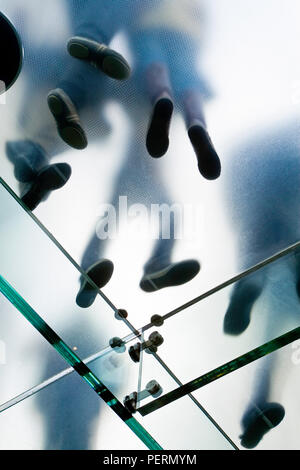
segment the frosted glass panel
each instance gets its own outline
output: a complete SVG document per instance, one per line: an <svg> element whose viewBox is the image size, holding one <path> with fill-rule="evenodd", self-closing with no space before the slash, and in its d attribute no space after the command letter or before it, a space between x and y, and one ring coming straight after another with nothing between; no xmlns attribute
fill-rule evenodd
<svg viewBox="0 0 300 470"><path fill-rule="evenodd" d="M220 0L44 0L0 0L0 12L8 16L19 34L24 51L24 63L18 80L0 99L0 178L0 272L82 359L106 350L112 337L125 338L127 352L105 354L98 362L109 367L111 357L123 358L123 365L114 369L108 382L119 400L153 380L161 379L164 393L298 326L299 261L295 251L246 277L246 289L242 279L175 314L157 328L164 339L157 356L144 354L142 366L131 361L127 350L140 340L137 328L146 324L145 339L149 336L152 315L164 315L285 248L299 241L298 201L300 168L298 111L299 101L299 2L295 0ZM22 318L17 318L11 305L1 298L0 373L5 384L0 391L0 403L4 404L64 369L54 352ZM170 406L181 415L184 408L192 410L182 429L192 425L201 430L201 439L188 442L163 430L161 423L173 413L164 408L158 418L144 417L151 431L157 430L163 446L228 448L239 444L237 429L226 425L218 406L203 409L189 396ZM250 325L245 324L250 314L237 316L241 304L246 309L253 306ZM119 308L127 310L128 318L119 321L114 316ZM48 440L38 446L52 447ZM88 284L88 274L95 284ZM97 294L95 286L104 288Z"/></svg>

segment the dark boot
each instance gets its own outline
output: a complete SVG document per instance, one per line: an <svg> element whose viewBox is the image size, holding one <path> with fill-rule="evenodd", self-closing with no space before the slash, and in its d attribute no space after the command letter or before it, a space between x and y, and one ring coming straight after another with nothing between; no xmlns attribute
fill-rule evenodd
<svg viewBox="0 0 300 470"><path fill-rule="evenodd" d="M203 111L202 98L200 93L193 91L189 91L184 94L183 99L184 112L188 134L197 158L199 171L203 177L209 180L217 179L221 173L221 166L219 158L215 150L209 135L206 129L206 124Z"/></svg>
<svg viewBox="0 0 300 470"><path fill-rule="evenodd" d="M146 78L148 94L153 105L153 109L147 134L146 143L147 149L150 155L154 158L162 157L167 151L169 146L169 132L174 105L171 97L172 95L170 82L167 68L161 64L152 64L148 69L146 73Z"/></svg>
<svg viewBox="0 0 300 470"><path fill-rule="evenodd" d="M107 259L101 259L94 264L89 267L86 271L87 276L96 284L99 289L103 288L109 281L113 273L114 267L113 263ZM81 284L80 289L77 295L76 300L77 305L83 308L87 308L91 306L95 300L98 290L91 284L82 276L80 280Z"/></svg>

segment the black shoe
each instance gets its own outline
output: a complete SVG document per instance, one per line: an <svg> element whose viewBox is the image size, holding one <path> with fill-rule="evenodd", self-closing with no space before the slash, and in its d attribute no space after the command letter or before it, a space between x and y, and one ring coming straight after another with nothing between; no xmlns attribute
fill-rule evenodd
<svg viewBox="0 0 300 470"><path fill-rule="evenodd" d="M241 440L241 445L248 449L252 449L256 447L266 433L281 423L285 415L285 410L283 406L277 403L269 403L258 409L254 408L247 412L243 419L244 433L240 436Z"/></svg>
<svg viewBox="0 0 300 470"><path fill-rule="evenodd" d="M260 295L263 289L263 284L253 280L248 280L244 281L240 281L234 288L230 303L224 318L223 329L226 334L234 335L238 335L245 331L249 325L250 321L251 311L254 303Z"/></svg>
<svg viewBox="0 0 300 470"><path fill-rule="evenodd" d="M34 210L39 204L41 202L46 199L50 192L58 189L64 186L66 182L67 182L71 175L71 168L68 164L64 163L59 163L57 164L49 165L43 168L36 176L34 180L30 186L28 191L21 198L23 202L30 210Z"/></svg>
<svg viewBox="0 0 300 470"><path fill-rule="evenodd" d="M129 65L122 55L111 49L105 45L83 37L72 37L68 42L67 46L69 54L73 57L88 62L111 78L119 80L126 80L130 75L130 67Z"/></svg>
<svg viewBox="0 0 300 470"><path fill-rule="evenodd" d="M163 156L167 151L169 146L169 133L170 125L174 107L172 101L170 97L166 92L156 101L151 118L146 141L146 146L149 153L153 158L159 158Z"/></svg>
<svg viewBox="0 0 300 470"><path fill-rule="evenodd" d="M48 163L44 149L38 144L29 140L23 140L21 141L12 141L6 143L6 154L8 158L14 165L14 174L17 180L22 183L25 183L33 181L40 169L47 165Z"/></svg>
<svg viewBox="0 0 300 470"><path fill-rule="evenodd" d="M88 143L85 133L83 129L75 106L67 94L63 90L58 88L50 92L47 99L49 108L56 122L58 132L63 141L75 149L82 150L86 148Z"/></svg>
<svg viewBox="0 0 300 470"><path fill-rule="evenodd" d="M198 124L191 126L188 130L188 134L193 147L197 157L198 163L198 167L200 172L203 177L209 180L215 180L220 176L221 172L221 165L220 160L215 150L208 133L204 127Z"/></svg>
<svg viewBox="0 0 300 470"><path fill-rule="evenodd" d="M224 332L230 335L238 335L244 332L248 327L250 322L251 312L254 303L258 298L262 292L265 283L255 280L245 280L239 282L234 288L230 303L224 318L223 328Z"/></svg>
<svg viewBox="0 0 300 470"><path fill-rule="evenodd" d="M113 263L107 259L102 259L90 267L86 272L87 276L101 289L109 282L113 273L114 267ZM78 306L82 308L86 308L90 307L93 303L97 295L98 290L93 287L84 277L81 277L81 286L76 298L76 302Z"/></svg>
<svg viewBox="0 0 300 470"><path fill-rule="evenodd" d="M162 270L150 273L144 274L144 275L140 283L140 288L146 292L153 292L166 287L176 286L181 285L190 281L199 273L200 269L200 265L198 261L194 260L187 260L180 262L171 264Z"/></svg>

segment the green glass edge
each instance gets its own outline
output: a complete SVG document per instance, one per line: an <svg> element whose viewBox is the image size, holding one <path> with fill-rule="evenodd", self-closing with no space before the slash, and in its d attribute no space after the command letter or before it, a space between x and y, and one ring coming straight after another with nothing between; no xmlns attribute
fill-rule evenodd
<svg viewBox="0 0 300 470"><path fill-rule="evenodd" d="M162 450L162 448L155 440L131 414L126 409L89 368L82 361L72 350L50 327L33 309L11 285L6 281L4 277L0 275L0 290L3 294L31 324L56 350L65 360L90 386L127 425L144 444L151 450Z"/></svg>

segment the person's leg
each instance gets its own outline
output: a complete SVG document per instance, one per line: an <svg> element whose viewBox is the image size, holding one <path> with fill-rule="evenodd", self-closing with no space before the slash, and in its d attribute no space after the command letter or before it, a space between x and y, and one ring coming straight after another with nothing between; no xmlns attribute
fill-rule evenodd
<svg viewBox="0 0 300 470"><path fill-rule="evenodd" d="M76 373L72 374L56 382L38 393L35 400L37 407L41 414L44 432L44 439L43 450L90 450L94 439L95 430L94 426L99 418L99 412L102 407L101 398L96 395L82 380ZM57 360L56 361L51 353L48 359L46 356L44 367L44 381L58 372L56 370L62 370L66 367L57 353Z"/></svg>
<svg viewBox="0 0 300 470"><path fill-rule="evenodd" d="M130 140L130 145L126 156L113 185L111 200L109 206L114 208L117 219L119 218L119 196L129 196L133 203L137 202L135 198L140 196L143 191L147 192L148 185L147 182L149 175L147 169L147 163L143 165L144 146L139 138L134 134ZM114 266L112 262L104 257L105 250L110 237L106 236L107 228L107 218L103 217L97 224L92 234L84 251L81 262L81 267L95 283L100 288L104 287L110 279L113 273ZM85 308L89 307L95 300L97 294L97 290L82 277L80 279L80 289L76 298L76 302L80 307Z"/></svg>
<svg viewBox="0 0 300 470"><path fill-rule="evenodd" d="M76 304L82 308L87 308L91 306L95 300L99 289L102 289L108 283L112 276L114 268L113 262L108 259L103 258L101 254L103 241L98 237L97 233L93 233L84 252L81 263L82 268L97 287L97 290L94 285L89 282L82 276L80 278L80 288L76 298Z"/></svg>
<svg viewBox="0 0 300 470"><path fill-rule="evenodd" d="M280 401L287 377L291 360L289 350L281 350L258 361L258 370L256 374L252 398L242 418L242 423L243 432L241 436L241 444L246 448L255 448L266 433L280 424L285 415L285 410ZM299 240L298 221L293 220L298 207L297 198L292 198L287 202L285 213L281 213L279 219L270 211L268 215L274 224L266 223L267 214L264 218L265 227L264 240L265 246L261 244L263 254L267 257L283 249ZM286 276L285 266L292 270L295 282L295 289L299 297L300 262L299 255L296 251L292 256L284 258L251 275L255 283L250 281L248 286L253 295L250 301L251 305L261 293L266 283L266 271L279 270L283 272L282 276ZM277 307L279 299L275 296L268 299L270 310L265 328L268 338L274 338L280 335L283 327L286 328L286 308L278 313L279 317L274 316L272 305L272 299ZM245 311L250 310L247 298L251 293L240 299L240 307L236 299L236 325L242 324L239 317L245 315ZM277 296L285 296L284 290L278 292L278 284L276 288ZM256 259L254 263L262 260L264 256L256 254ZM281 278L280 287L285 288L285 277ZM280 197L289 197L280 191ZM298 179L296 170L294 183ZM298 313L296 309L295 314L298 323ZM276 393L277 401L272 398ZM231 334L241 333L242 327L239 331ZM229 306L228 312L233 307ZM230 327L234 326L234 321ZM293 181L290 182L293 187ZM234 314L231 319L234 320Z"/></svg>
<svg viewBox="0 0 300 470"><path fill-rule="evenodd" d="M279 425L285 416L285 409L282 403L284 388L288 381L291 363L290 348L286 347L264 357L252 364L255 368L255 372L250 399L241 420L242 432L240 437L242 446L251 449L256 447L263 438L265 434L270 432L273 428ZM288 313L286 309L287 305L283 300L281 303L279 298L283 297L286 301L290 293L284 291L287 285L283 276L280 283L278 279L273 285L271 278L268 287L268 292L264 299L264 305L268 307L267 317L264 323L264 330L256 330L256 340L260 343L264 343L279 336L287 329L286 317ZM282 272L282 276L287 275L287 260L281 260L267 267L270 274L274 271L278 273ZM277 310L279 305L281 305L281 309Z"/></svg>
<svg viewBox="0 0 300 470"><path fill-rule="evenodd" d="M139 105L137 109L131 109L131 118L134 132L130 140L130 146L126 157L114 184L110 206L115 208L117 220L119 220L119 196L127 196L128 205L142 202L148 206L152 203L169 203L169 198L165 191L162 176L156 168L156 163L147 156L143 142L136 136L136 127L147 120L143 109ZM99 287L105 285L112 273L112 262L104 258L105 249L110 239L99 236L106 232L107 219L105 218L97 224L97 229L92 235L84 252L81 265L91 278L94 274L94 281ZM158 271L175 266L171 264L171 257L175 242L173 229L171 226L171 233L168 239L160 239L156 242L149 260L145 266L144 276L141 282L141 288L148 290L149 280L145 278L157 275ZM91 305L98 292L81 279L81 286L76 302L82 307ZM161 280L157 280L157 288L166 287L170 282L172 276L177 283L178 275L174 278L174 270L166 275L160 273Z"/></svg>
<svg viewBox="0 0 300 470"><path fill-rule="evenodd" d="M197 158L199 171L207 179L212 180L218 178L221 172L221 166L219 158L215 150L207 130L207 126L204 113L203 104L205 99L210 96L210 90L204 78L200 76L197 67L199 52L199 46L197 41L187 34L176 32L166 32L160 35L160 40L168 52L168 61L174 93L182 108L185 120L189 138L194 149Z"/></svg>
<svg viewBox="0 0 300 470"><path fill-rule="evenodd" d="M154 292L163 288L185 284L194 278L200 272L200 265L198 261L193 259L181 261L182 262L172 262L172 254L176 240L175 226L173 217L171 216L168 226L161 220L159 222L159 237L153 248L151 255L144 267L144 274L140 283L140 288L146 292ZM165 232L169 234L166 239L164 237Z"/></svg>
<svg viewBox="0 0 300 470"><path fill-rule="evenodd" d="M298 126L289 128L279 128L263 134L262 138L258 136L244 147L240 147L231 162L232 166L229 173L227 203L234 230L238 235L239 248L238 252L242 269L246 269L271 256L299 240L299 224L297 216L299 204L299 181L300 167L298 155L299 151L295 138L298 134ZM242 418L242 429L241 444L247 448L254 448L260 441L265 433L280 423L285 414L284 407L279 403L273 401L274 390L278 394L285 382L282 374L276 381L274 377L278 367L275 361L276 355L281 358L283 351L273 354L257 362L261 369L256 375L251 401ZM251 307L266 285L265 267L242 281L245 285L237 286L237 291L233 293L232 299L225 317L224 327L227 333L238 334L245 330L249 321ZM274 310L270 302L267 323L265 327L268 339L279 336L278 327L286 329L286 308L277 320L274 316ZM282 259L267 268L270 273L276 266L279 272L281 265L290 261L295 277L295 286L299 296L299 263L296 256L293 267L292 256L288 259ZM275 294L267 301L271 302L273 297L275 306L279 303ZM288 371L287 362L281 371ZM278 296L282 295L277 285L276 291ZM283 278L280 286L286 286ZM266 342L266 336L260 342Z"/></svg>
<svg viewBox="0 0 300 470"><path fill-rule="evenodd" d="M70 165L66 163L58 163L54 164L50 164L42 167L31 182L25 183L21 190L21 199L28 209L33 210L43 201L47 199L51 192L59 189L63 187L69 179L72 171Z"/></svg>
<svg viewBox="0 0 300 470"><path fill-rule="evenodd" d="M241 424L243 431L240 437L242 446L248 449L252 449L256 447L262 439L264 435L278 425L283 419L285 415L285 409L281 404L270 400L274 370L275 368L275 359L274 352L271 356L261 359L259 364L261 369L256 373L254 388L250 402L242 418Z"/></svg>
<svg viewBox="0 0 300 470"><path fill-rule="evenodd" d="M96 71L87 64L80 62L75 63L67 61L65 65L66 70L58 82L56 89L50 91L48 95L48 105L57 125L58 132L63 141L72 147L78 149L84 149L87 145L87 138L82 125L80 121L79 114L83 111L88 108L94 109L98 107L105 97L108 84L108 79L104 75L100 76Z"/></svg>
<svg viewBox="0 0 300 470"><path fill-rule="evenodd" d="M221 165L219 157L215 149L208 133L203 111L203 98L201 93L197 89L187 88L182 98L185 118L188 135L196 155L198 164L198 169L203 177L209 180L217 179L221 173Z"/></svg>
<svg viewBox="0 0 300 470"><path fill-rule="evenodd" d="M57 83L57 87L49 92L47 100L49 109L55 120L58 132L64 142L74 148L80 150L85 149L87 145L87 138L79 117L80 113L89 106L96 106L102 95L106 80L106 77L99 76L97 72L87 64L80 62L76 63L67 60L64 69L65 71Z"/></svg>
<svg viewBox="0 0 300 470"><path fill-rule="evenodd" d="M110 41L122 24L122 6L119 0L112 2L102 2L98 0L67 0L67 5L71 22L71 26L74 36L68 41L67 48L70 55L80 61L67 64L67 70L55 89L48 94L48 106L56 122L59 134L63 141L72 147L79 150L85 149L88 143L87 138L79 117L80 112L88 103L91 90L94 92L93 97L95 101L99 87L100 78L91 65L100 70L109 77L122 80L128 78L130 71L129 65L121 55L107 46Z"/></svg>
<svg viewBox="0 0 300 470"><path fill-rule="evenodd" d="M159 183L156 178L152 179L153 175L152 161L145 157L145 150L143 142L137 137L135 126L141 122L145 117L139 108L137 114L131 110L131 118L133 122L133 132L129 141L130 143L126 156L113 185L111 195L110 206L114 208L117 219L119 221L119 196L126 196L128 204L137 203L137 199L143 199L148 205L148 196L150 199L159 187ZM105 259L104 254L110 238L106 236L107 226L107 218L103 217L97 224L84 251L81 262L81 266L83 269L99 288L104 287L111 277L113 273L113 263L109 260ZM88 284L82 276L80 280L81 286L75 302L81 307L85 308L91 305L94 301L98 292L93 286Z"/></svg>
<svg viewBox="0 0 300 470"><path fill-rule="evenodd" d="M32 182L37 174L44 166L48 165L48 159L44 150L40 145L31 140L19 140L17 141L8 141L6 144L6 155L8 159L14 166L14 174L17 180L22 183Z"/></svg>
<svg viewBox="0 0 300 470"><path fill-rule="evenodd" d="M295 199L289 198L281 192L278 187L278 196L287 197L286 203L286 214L278 212L279 206L275 205L275 200L271 197L271 203L267 202L267 194L264 201L258 197L257 201L247 202L240 220L240 230L241 232L239 249L240 257L244 261L240 266L242 271L252 267L290 245L297 242L298 238L297 233L294 229L292 220L295 214ZM225 333L233 335L238 335L247 329L250 322L251 312L255 302L260 296L264 289L266 282L266 269L262 268L241 280L234 285L229 305L224 318L223 328ZM300 267L299 259L296 255L294 268L295 272L295 281L296 289L299 289ZM295 221L294 226L299 224ZM244 198L241 194L240 199Z"/></svg>
<svg viewBox="0 0 300 470"><path fill-rule="evenodd" d="M157 158L161 157L167 152L169 145L169 130L174 107L172 96L172 90L170 80L166 54L158 39L156 31L146 30L130 34L130 42L135 58L135 77L137 82L141 84L141 91L150 103L152 110L146 140L146 146L149 153L152 157Z"/></svg>
<svg viewBox="0 0 300 470"><path fill-rule="evenodd" d="M153 158L159 158L165 154L169 147L169 131L174 107L172 98L171 85L169 79L168 69L164 63L152 63L146 73L146 78L149 98L153 107L148 128L146 142L146 146L149 153Z"/></svg>
<svg viewBox="0 0 300 470"><path fill-rule="evenodd" d="M223 325L223 329L226 334L235 335L239 335L247 329L250 323L251 314L254 304L261 294L264 288L265 282L265 275L264 271L258 271L239 281L234 285L230 300L230 302L225 315Z"/></svg>
<svg viewBox="0 0 300 470"><path fill-rule="evenodd" d="M36 208L38 204L46 199L52 191L61 188L68 180L71 174L71 168L67 163L50 164L51 157L57 155L61 150L61 146L56 136L48 113L43 104L45 90L64 62L63 54L55 48L50 47L47 49L30 45L29 52L26 56L27 60L24 67L25 88L18 118L18 125L21 133L25 138L6 142L6 156L13 165L14 169L14 174L20 185L21 198L28 208L32 210Z"/></svg>
<svg viewBox="0 0 300 470"><path fill-rule="evenodd" d="M272 213L266 202L258 199L257 204L253 201L248 203L240 217L239 223L240 235L238 251L241 260L240 265L240 271L242 272L254 266L268 257L274 254L274 247L280 246L281 234L286 229L283 227L284 221L277 218ZM255 303L262 293L266 283L266 269L262 268L249 275L237 282L233 287L229 304L224 318L223 329L226 334L234 335L238 335L244 332L248 327L250 323L252 310ZM287 231L286 234L288 236L289 230L286 226Z"/></svg>
<svg viewBox="0 0 300 470"><path fill-rule="evenodd" d="M122 55L108 47L109 42L122 26L126 26L127 17L126 13L128 9L125 2L118 0L111 2L96 0L72 0L68 5L73 26L74 35L68 42L67 46L69 54L73 57L82 61L86 61L112 78L120 80L128 79L130 73L130 69L129 65Z"/></svg>

